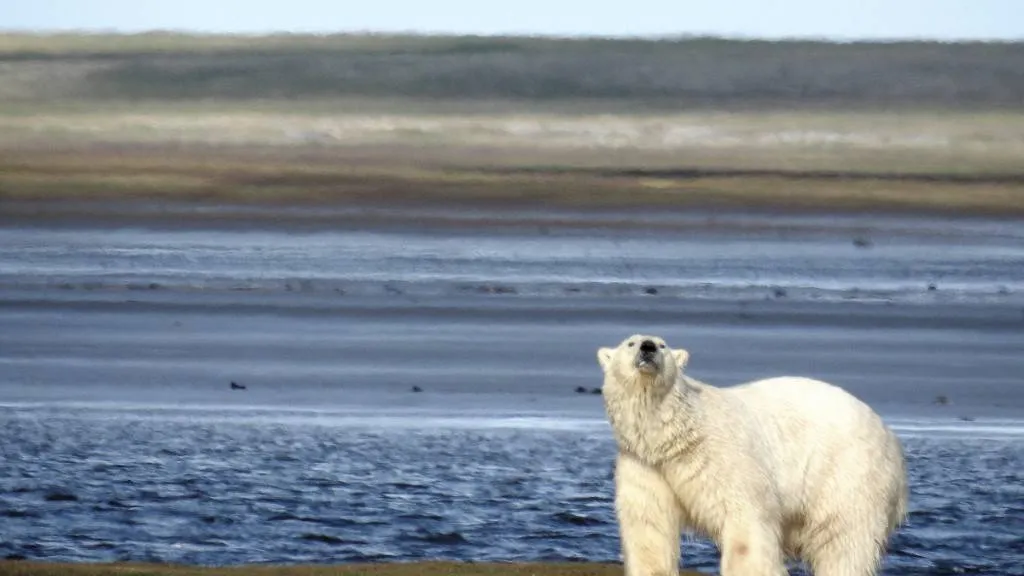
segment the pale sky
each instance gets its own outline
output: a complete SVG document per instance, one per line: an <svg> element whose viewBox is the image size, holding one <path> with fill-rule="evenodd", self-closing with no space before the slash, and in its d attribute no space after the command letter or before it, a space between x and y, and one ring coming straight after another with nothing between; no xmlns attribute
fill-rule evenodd
<svg viewBox="0 0 1024 576"><path fill-rule="evenodd" d="M165 30L256 33L277 31L308 32L376 31L381 32L635 36L686 34L775 38L784 37L818 37L836 39L902 39L907 38L1024 40L1024 0L633 0L613 2L604 0L349 0L0 0L0 30L85 30L134 32L158 29Z"/></svg>

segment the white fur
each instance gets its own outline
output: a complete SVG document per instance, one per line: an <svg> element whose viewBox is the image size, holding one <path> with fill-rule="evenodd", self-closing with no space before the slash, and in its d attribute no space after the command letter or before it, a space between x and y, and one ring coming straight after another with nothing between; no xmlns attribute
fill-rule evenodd
<svg viewBox="0 0 1024 576"><path fill-rule="evenodd" d="M722 552L722 576L785 576L785 559L802 559L816 576L874 576L890 535L905 520L908 494L903 450L898 440L871 408L840 388L808 378L782 376L728 388L710 386L682 374L689 355L685 350L670 350L658 336L633 335L615 348L601 348L597 354L605 376L603 391L606 409L618 446L615 503L627 576L664 576L678 574L681 531L709 537ZM647 374L636 367L637 351L643 339L659 345L655 367Z"/></svg>

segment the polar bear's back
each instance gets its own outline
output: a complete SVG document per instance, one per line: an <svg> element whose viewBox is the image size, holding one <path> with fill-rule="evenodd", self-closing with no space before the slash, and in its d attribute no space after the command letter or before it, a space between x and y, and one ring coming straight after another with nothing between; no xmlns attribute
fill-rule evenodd
<svg viewBox="0 0 1024 576"><path fill-rule="evenodd" d="M879 432L887 431L880 417L866 404L842 388L812 378L784 376L755 381L728 389L730 393L742 400L747 407L758 415L771 417L763 419L784 427L822 427L838 431Z"/></svg>
<svg viewBox="0 0 1024 576"><path fill-rule="evenodd" d="M805 466L805 458L820 460L823 456L831 458L840 456L828 452L837 451L850 455L863 453L864 458L873 458L895 446L898 448L898 441L876 412L859 399L841 388L825 382L809 378L784 376L755 381L725 390L743 403L749 417L757 423L757 429L769 436L777 436L770 445L779 447L784 461L778 463Z"/></svg>
<svg viewBox="0 0 1024 576"><path fill-rule="evenodd" d="M849 504L858 500L880 502L873 510L885 509L887 517L864 520L895 525L906 513L906 482L902 449L898 439L869 406L841 388L818 380L799 377L778 377L753 382L724 390L743 404L748 418L757 423L756 429L765 435L765 444L774 452L768 456L775 472L779 493L788 514L799 516L805 511L814 510L824 515L847 515L853 512Z"/></svg>

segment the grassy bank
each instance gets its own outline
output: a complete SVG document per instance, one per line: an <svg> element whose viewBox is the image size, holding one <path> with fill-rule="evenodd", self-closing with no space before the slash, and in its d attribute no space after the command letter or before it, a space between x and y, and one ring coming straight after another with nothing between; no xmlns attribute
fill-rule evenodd
<svg viewBox="0 0 1024 576"><path fill-rule="evenodd" d="M332 566L250 566L226 568L206 568L137 564L59 564L13 561L0 562L0 576L120 576L124 575L143 576L239 576L243 575L262 576L621 576L622 566L610 564L557 563L517 564L471 564L440 562L336 565ZM698 576L694 573L684 572L682 576Z"/></svg>

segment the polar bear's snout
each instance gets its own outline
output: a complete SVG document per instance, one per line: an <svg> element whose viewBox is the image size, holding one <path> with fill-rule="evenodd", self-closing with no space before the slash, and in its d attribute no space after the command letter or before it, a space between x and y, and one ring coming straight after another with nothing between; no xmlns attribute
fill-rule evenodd
<svg viewBox="0 0 1024 576"><path fill-rule="evenodd" d="M607 378L615 379L620 375L632 380L640 377L637 382L649 383L655 381L670 385L675 381L677 373L683 369L689 356L687 350L671 350L660 336L635 334L623 340L616 348L603 347L598 349L597 358Z"/></svg>
<svg viewBox="0 0 1024 576"><path fill-rule="evenodd" d="M674 380L676 371L684 367L689 356L685 350L673 350L668 348L664 340L658 336L634 334L624 340L615 348L600 348L597 355L599 363L605 372L616 371L622 374L634 374L638 372L646 377L664 376L669 381Z"/></svg>
<svg viewBox="0 0 1024 576"><path fill-rule="evenodd" d="M660 371L662 363L662 356L657 345L653 340L645 339L640 344L639 349L636 355L635 366L639 371L647 373L656 373Z"/></svg>

